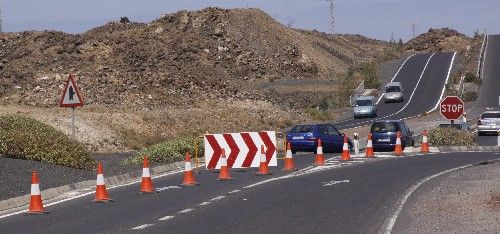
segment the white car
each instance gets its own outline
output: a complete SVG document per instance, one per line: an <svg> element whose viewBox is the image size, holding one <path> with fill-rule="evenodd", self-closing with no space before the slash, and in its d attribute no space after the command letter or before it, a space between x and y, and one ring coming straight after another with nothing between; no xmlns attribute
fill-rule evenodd
<svg viewBox="0 0 500 234"><path fill-rule="evenodd" d="M385 86L384 93L384 100L386 103L389 102L400 102L404 101L403 90L400 82L390 82Z"/></svg>
<svg viewBox="0 0 500 234"><path fill-rule="evenodd" d="M483 135L487 133L493 134L497 135L500 130L500 111L487 111L482 113L477 123L478 135Z"/></svg>

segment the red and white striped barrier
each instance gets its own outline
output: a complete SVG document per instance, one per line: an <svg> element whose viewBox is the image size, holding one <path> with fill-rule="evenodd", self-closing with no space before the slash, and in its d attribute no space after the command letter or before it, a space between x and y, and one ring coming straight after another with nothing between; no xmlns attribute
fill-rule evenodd
<svg viewBox="0 0 500 234"><path fill-rule="evenodd" d="M260 167L260 154L259 150L262 145L264 145L266 158L269 166L277 166L276 133L273 131L264 131L262 132L249 132L237 133L215 134L206 134L204 137L205 159L207 169L221 169L220 160L222 149L225 149L227 157L227 163L229 168L237 168Z"/></svg>

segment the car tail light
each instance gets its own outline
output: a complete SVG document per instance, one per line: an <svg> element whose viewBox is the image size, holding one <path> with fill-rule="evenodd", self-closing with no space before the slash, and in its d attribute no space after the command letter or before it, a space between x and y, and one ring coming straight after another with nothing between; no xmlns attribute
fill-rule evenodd
<svg viewBox="0 0 500 234"><path fill-rule="evenodd" d="M479 120L478 118L477 125L482 125L480 118Z"/></svg>

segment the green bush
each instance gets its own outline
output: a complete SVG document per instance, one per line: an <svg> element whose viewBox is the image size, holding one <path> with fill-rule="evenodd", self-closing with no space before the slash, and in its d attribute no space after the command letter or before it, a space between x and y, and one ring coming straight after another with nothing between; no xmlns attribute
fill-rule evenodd
<svg viewBox="0 0 500 234"><path fill-rule="evenodd" d="M466 91L461 95L461 99L466 102L471 101L477 100L478 96L477 92L473 91Z"/></svg>
<svg viewBox="0 0 500 234"><path fill-rule="evenodd" d="M474 140L474 134L470 133L471 132L459 130L455 128L436 128L429 131L429 143L432 145L443 145L466 146L470 146L475 145Z"/></svg>
<svg viewBox="0 0 500 234"><path fill-rule="evenodd" d="M0 117L0 155L6 157L38 161L76 168L90 168L94 165L94 161L86 148L81 144L60 131L50 126L31 118L18 115L6 115Z"/></svg>
<svg viewBox="0 0 500 234"><path fill-rule="evenodd" d="M368 63L361 67L360 69L360 73L364 80L365 84L365 88L372 89L378 89L380 85L380 81L378 78L377 72L378 68L377 69L377 64L372 62L373 63Z"/></svg>
<svg viewBox="0 0 500 234"><path fill-rule="evenodd" d="M169 163L178 161L183 160L186 152L189 151L194 158L194 142L196 138L191 136L186 137L181 137L174 139L169 140L156 144L150 146L133 154L133 155L125 160L125 164L132 164L137 165L141 164L145 156L149 156L149 161L154 162L160 162ZM200 156L204 150L203 145L203 141L198 138L198 150Z"/></svg>
<svg viewBox="0 0 500 234"><path fill-rule="evenodd" d="M307 108L306 111L314 120L318 120L323 121L330 119L330 117L329 113L325 110L323 110L319 108Z"/></svg>
<svg viewBox="0 0 500 234"><path fill-rule="evenodd" d="M464 80L464 82L469 83L473 83L479 85L483 84L482 83L482 81L479 77L472 73L468 72L469 73L466 73Z"/></svg>

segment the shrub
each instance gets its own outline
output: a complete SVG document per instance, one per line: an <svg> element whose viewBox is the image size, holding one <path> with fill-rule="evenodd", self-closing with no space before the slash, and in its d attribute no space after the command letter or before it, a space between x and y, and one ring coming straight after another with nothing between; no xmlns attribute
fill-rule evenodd
<svg viewBox="0 0 500 234"><path fill-rule="evenodd" d="M479 85L483 84L482 83L482 80L477 76L475 74L468 72L467 72L464 78L464 82L469 83L473 83Z"/></svg>
<svg viewBox="0 0 500 234"><path fill-rule="evenodd" d="M365 84L365 88L374 89L375 89L379 88L380 84L380 80L378 79L377 70L378 69L376 63L368 63L366 64L360 68L360 72L364 80Z"/></svg>
<svg viewBox="0 0 500 234"><path fill-rule="evenodd" d="M76 168L91 168L95 162L86 148L82 144L71 138L62 132L50 126L31 118L18 115L6 115L0 117L0 154L6 157L38 161Z"/></svg>
<svg viewBox="0 0 500 234"><path fill-rule="evenodd" d="M466 91L461 95L461 99L466 102L471 101L472 101L476 100L478 96L477 92L473 91Z"/></svg>
<svg viewBox="0 0 500 234"><path fill-rule="evenodd" d="M466 131L455 129L457 128L436 128L429 131L429 136L430 144L435 145L445 145L466 146L470 146L475 145L474 140L474 134Z"/></svg>
<svg viewBox="0 0 500 234"><path fill-rule="evenodd" d="M329 113L325 110L323 110L319 108L308 108L307 110L306 108L306 113L308 113L314 120L318 120L323 121L330 119L330 117Z"/></svg>
<svg viewBox="0 0 500 234"><path fill-rule="evenodd" d="M169 140L159 143L150 146L133 154L133 155L125 160L125 164L131 164L138 165L142 163L144 156L148 155L150 162L160 162L169 163L179 161L184 159L185 154L188 150L191 154L193 158L194 154L194 142L196 138L191 136L186 137L181 137ZM204 149L202 140L198 140L198 149L199 155Z"/></svg>

